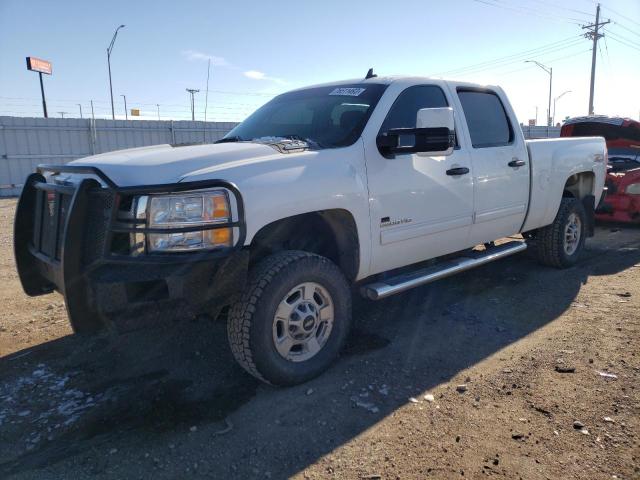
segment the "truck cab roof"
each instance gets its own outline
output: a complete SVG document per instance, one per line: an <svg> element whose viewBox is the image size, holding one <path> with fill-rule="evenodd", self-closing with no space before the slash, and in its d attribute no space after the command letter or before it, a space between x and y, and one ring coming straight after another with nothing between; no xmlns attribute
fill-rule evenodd
<svg viewBox="0 0 640 480"><path fill-rule="evenodd" d="M295 89L289 91L298 91L315 88L335 86L337 87L346 85L363 84L361 85L372 84L386 85L397 84L409 86L420 84L452 84L456 86L471 88L482 88L499 89L500 87L493 85L484 85L476 83L460 81L459 80L422 76L396 75L390 76L377 76L366 79L365 78L351 79L316 84Z"/></svg>

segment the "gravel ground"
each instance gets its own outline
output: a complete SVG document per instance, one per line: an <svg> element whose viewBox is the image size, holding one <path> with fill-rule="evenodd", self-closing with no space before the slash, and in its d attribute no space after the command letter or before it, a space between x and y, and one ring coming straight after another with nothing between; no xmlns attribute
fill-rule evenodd
<svg viewBox="0 0 640 480"><path fill-rule="evenodd" d="M236 366L226 343L224 322L187 319L126 335L85 338L71 335L61 297L56 294L30 299L21 291L13 263L11 234L15 200L0 200L0 437L0 478L39 478L202 478L254 479L305 478L365 479L462 478L583 479L640 478L640 228L600 226L578 266L563 271L540 267L524 254L376 303L357 301L354 312L358 324L341 359L323 376L297 388L278 389L259 384Z"/></svg>

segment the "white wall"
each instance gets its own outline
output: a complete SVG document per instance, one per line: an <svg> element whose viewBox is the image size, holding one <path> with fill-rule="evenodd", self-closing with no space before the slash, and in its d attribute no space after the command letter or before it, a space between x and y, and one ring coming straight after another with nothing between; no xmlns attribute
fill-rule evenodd
<svg viewBox="0 0 640 480"><path fill-rule="evenodd" d="M0 196L18 195L26 177L35 170L38 164L63 164L75 159L94 154L127 148L161 144L210 143L222 138L236 123L220 122L163 121L121 120L105 120L48 118L32 118L0 116Z"/></svg>
<svg viewBox="0 0 640 480"><path fill-rule="evenodd" d="M533 126L526 126L521 126L523 132L526 139L547 138L556 138L560 136L561 127Z"/></svg>

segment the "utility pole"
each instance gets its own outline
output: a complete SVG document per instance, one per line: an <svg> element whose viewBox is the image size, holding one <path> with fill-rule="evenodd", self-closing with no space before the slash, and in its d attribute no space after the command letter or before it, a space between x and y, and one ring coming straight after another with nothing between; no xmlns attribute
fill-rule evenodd
<svg viewBox="0 0 640 480"><path fill-rule="evenodd" d="M551 110L552 90L552 77L553 73L552 71L552 67L548 67L534 60L528 60L524 63L534 63L548 74L549 74L549 96L548 100L547 121L547 126L552 126Z"/></svg>
<svg viewBox="0 0 640 480"><path fill-rule="evenodd" d="M157 109L158 120L160 120L160 112L159 108L160 106L161 105L157 104L156 103Z"/></svg>
<svg viewBox="0 0 640 480"><path fill-rule="evenodd" d="M191 105L192 117L192 121L195 121L194 106L194 94L199 92L199 90L197 89L191 89L187 88L186 90L191 96Z"/></svg>
<svg viewBox="0 0 640 480"><path fill-rule="evenodd" d="M594 96L595 76L597 52L597 43L600 38L604 37L604 34L599 33L599 29L610 22L610 19L604 22L600 22L600 4L597 3L595 23L588 25L582 26L583 30L588 30L584 37L591 39L593 43L592 50L592 61L590 83L590 91L588 115L594 115Z"/></svg>
<svg viewBox="0 0 640 480"><path fill-rule="evenodd" d="M59 111L61 112L56 112L58 113L62 116L60 117L63 118L65 117L63 116L69 112Z"/></svg>
<svg viewBox="0 0 640 480"><path fill-rule="evenodd" d="M82 112L82 108L81 104L77 104L79 108L80 113L80 117L82 120L83 116Z"/></svg>
<svg viewBox="0 0 640 480"><path fill-rule="evenodd" d="M126 95L120 95L124 100L125 118L127 121L128 119L128 113L126 99Z"/></svg>
<svg viewBox="0 0 640 480"><path fill-rule="evenodd" d="M107 49L108 67L109 79L110 91L111 103L112 115L112 119L115 120L115 115L113 98L112 83L111 75L110 58L118 32L120 29L125 27L125 25L120 25L115 31L110 44Z"/></svg>

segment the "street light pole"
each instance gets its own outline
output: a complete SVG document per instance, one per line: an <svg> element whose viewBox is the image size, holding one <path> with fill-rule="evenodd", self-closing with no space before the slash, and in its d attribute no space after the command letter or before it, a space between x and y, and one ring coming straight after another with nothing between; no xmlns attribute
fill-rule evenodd
<svg viewBox="0 0 640 480"><path fill-rule="evenodd" d="M192 117L192 121L195 121L194 108L194 94L199 92L199 90L197 89L191 89L187 88L186 91L190 93L191 97L191 105Z"/></svg>
<svg viewBox="0 0 640 480"><path fill-rule="evenodd" d="M120 25L115 31L110 44L107 49L108 69L109 77L110 93L111 103L112 115L112 119L115 120L115 115L113 98L112 81L111 75L110 58L118 32L120 29L125 27L125 25Z"/></svg>
<svg viewBox="0 0 640 480"><path fill-rule="evenodd" d="M525 63L534 63L542 69L549 74L549 97L548 101L547 120L547 126L551 126L552 124L551 110L552 88L552 67L547 67L540 63L536 61L527 60Z"/></svg>
<svg viewBox="0 0 640 480"><path fill-rule="evenodd" d="M126 99L126 95L120 95L124 100L125 118L127 121L128 119L128 113Z"/></svg>
<svg viewBox="0 0 640 480"><path fill-rule="evenodd" d="M562 93L558 96L554 98L553 105L553 109L552 124L555 124L556 106L556 104L557 100L558 100L565 95L572 92L573 91L569 90Z"/></svg>

